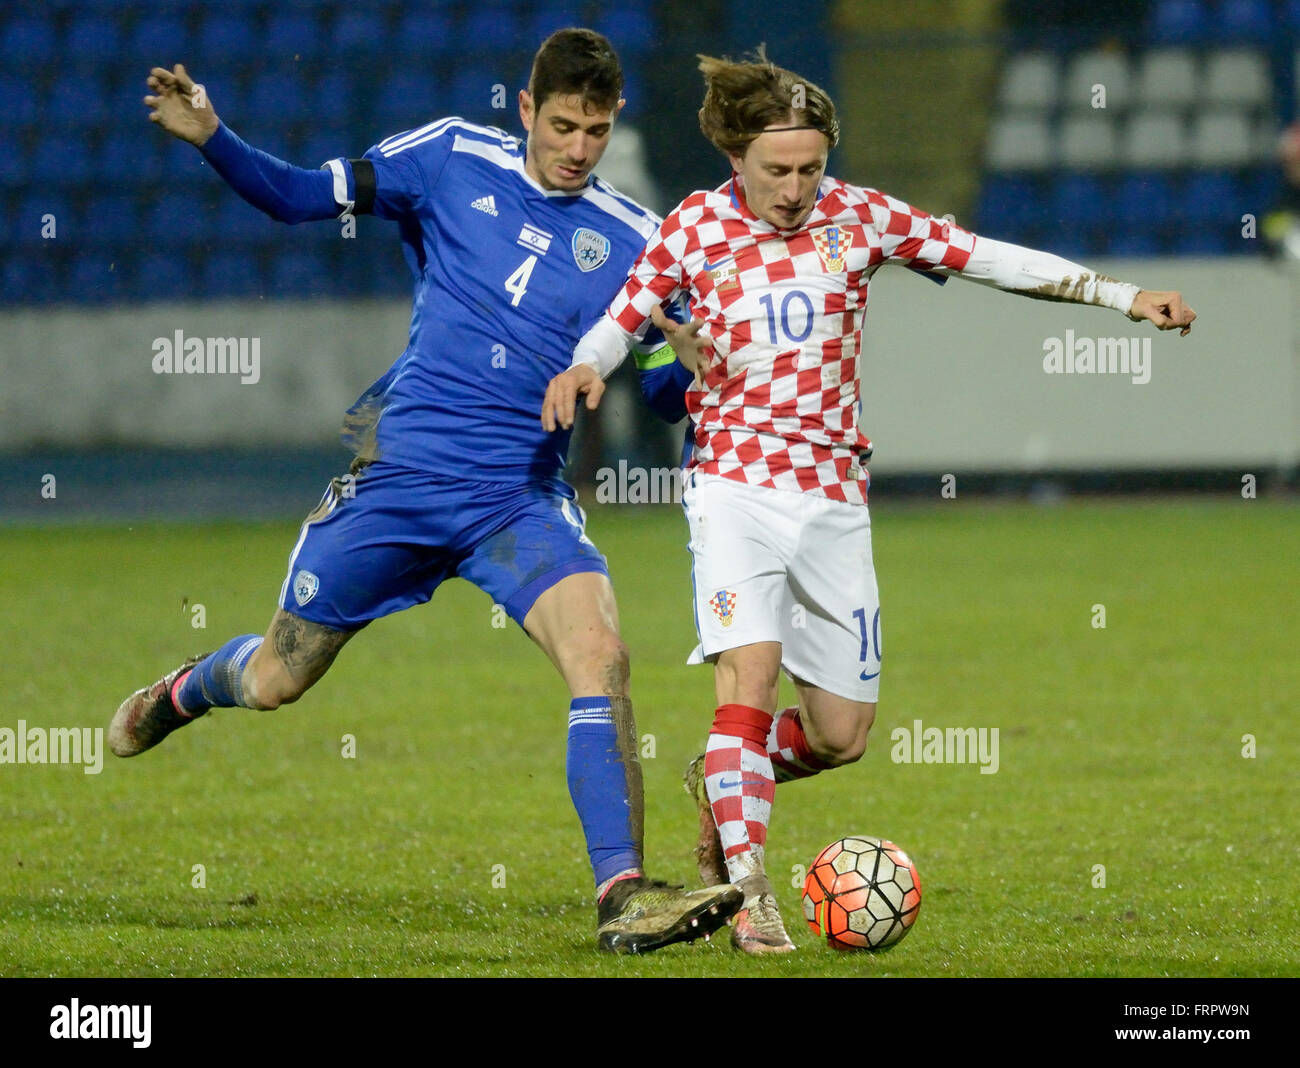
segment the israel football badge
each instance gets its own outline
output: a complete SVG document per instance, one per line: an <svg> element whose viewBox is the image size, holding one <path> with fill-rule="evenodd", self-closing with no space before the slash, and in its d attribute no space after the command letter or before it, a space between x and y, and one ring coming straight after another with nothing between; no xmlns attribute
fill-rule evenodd
<svg viewBox="0 0 1300 1068"><path fill-rule="evenodd" d="M319 587L319 579L311 572L304 570L299 570L293 579L293 591L296 602L300 606L306 605L317 594Z"/></svg>
<svg viewBox="0 0 1300 1068"><path fill-rule="evenodd" d="M572 240L572 250L576 263L583 272L589 272L598 268L606 262L611 250L610 240L594 230L582 228L575 231Z"/></svg>

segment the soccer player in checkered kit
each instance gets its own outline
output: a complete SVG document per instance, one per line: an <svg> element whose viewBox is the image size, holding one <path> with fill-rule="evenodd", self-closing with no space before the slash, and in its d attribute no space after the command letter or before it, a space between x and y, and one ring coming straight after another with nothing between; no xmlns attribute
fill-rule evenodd
<svg viewBox="0 0 1300 1068"><path fill-rule="evenodd" d="M707 883L729 877L746 895L731 932L734 945L750 953L792 951L764 869L763 852L776 783L811 776L861 757L874 718L881 670L881 617L872 557L865 463L872 447L858 425L862 331L871 276L885 264L962 277L1032 297L1099 305L1186 335L1195 316L1177 292L1154 292L1117 281L1055 256L981 237L873 189L853 185L825 174L826 160L840 133L833 103L819 87L769 62L761 49L752 63L700 57L707 91L699 114L702 131L731 163L732 177L716 189L693 193L663 220L606 315L583 336L570 369L551 382L543 412L543 425L571 426L579 393L595 409L604 383L666 301L687 294L692 322L664 327L680 356L697 367L679 371L695 442L683 498L690 529L698 645L690 661L714 664L717 706L705 753L686 773L701 814L700 870ZM780 670L793 679L800 705L777 711Z"/></svg>
<svg viewBox="0 0 1300 1068"><path fill-rule="evenodd" d="M609 40L591 30L571 28L554 33L539 49L518 107L527 140L452 117L386 138L355 159L329 159L319 171L297 168L248 146L220 121L182 66L151 71L150 119L200 149L208 163L247 201L280 221L330 220L368 213L397 223L415 286L409 346L347 413L345 440L357 455L352 481L335 480L300 532L267 634L239 634L211 655L192 659L123 701L110 724L109 742L118 757L140 754L215 706L272 710L295 701L323 676L347 642L376 619L428 601L445 579L462 576L488 593L551 659L569 690L566 778L585 836L596 885L599 948L640 953L709 933L725 922L742 900L734 885L686 892L643 875L643 798L627 660L605 559L586 535L575 492L561 478L570 435L542 432L535 415L548 380L566 367L583 330L601 316L659 219L594 176L622 102L623 73ZM667 350L662 334L643 347L651 365Z"/></svg>

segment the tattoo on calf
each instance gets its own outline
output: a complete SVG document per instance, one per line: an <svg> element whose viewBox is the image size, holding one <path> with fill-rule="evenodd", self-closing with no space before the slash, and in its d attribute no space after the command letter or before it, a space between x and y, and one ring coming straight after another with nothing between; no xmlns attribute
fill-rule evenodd
<svg viewBox="0 0 1300 1068"><path fill-rule="evenodd" d="M309 622L286 612L282 612L276 618L272 631L272 641L276 656L293 676L319 677L330 664L343 644L350 638L352 633Z"/></svg>

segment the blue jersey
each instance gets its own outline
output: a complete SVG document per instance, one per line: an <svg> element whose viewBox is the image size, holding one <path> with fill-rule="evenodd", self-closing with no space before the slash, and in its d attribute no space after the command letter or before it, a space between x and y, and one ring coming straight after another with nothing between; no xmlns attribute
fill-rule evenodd
<svg viewBox="0 0 1300 1068"><path fill-rule="evenodd" d="M549 380L569 367L576 342L606 309L660 220L595 177L578 192L545 190L525 173L525 143L499 130L450 117L382 141L364 154L374 169L373 215L395 221L416 282L409 345L390 369L352 407L345 423L345 440L359 456L384 460L444 477L469 473L479 480L510 481L556 475L564 466L570 433L542 431L540 407ZM346 209L356 196L356 176L349 160L328 162L335 176L335 200Z"/></svg>

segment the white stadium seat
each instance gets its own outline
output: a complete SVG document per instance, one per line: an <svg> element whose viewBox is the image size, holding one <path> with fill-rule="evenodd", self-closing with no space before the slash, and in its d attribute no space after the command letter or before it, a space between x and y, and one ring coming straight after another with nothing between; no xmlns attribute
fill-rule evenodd
<svg viewBox="0 0 1300 1068"><path fill-rule="evenodd" d="M1107 111L1099 111L1068 116L1062 123L1060 142L1060 160L1065 167L1078 170L1104 169L1114 165L1118 158L1117 122Z"/></svg>
<svg viewBox="0 0 1300 1068"><path fill-rule="evenodd" d="M1135 105L1144 108L1189 108L1198 101L1198 65L1195 57L1189 50L1167 48L1147 51L1139 61L1136 74Z"/></svg>
<svg viewBox="0 0 1300 1068"><path fill-rule="evenodd" d="M1060 69L1056 58L1046 53L1030 53L1014 57L1009 62L1002 77L999 103L1002 109L1023 111L1050 110L1056 104L1060 89Z"/></svg>
<svg viewBox="0 0 1300 1068"><path fill-rule="evenodd" d="M1256 155L1255 130L1248 113L1242 109L1219 109L1198 114L1194 120L1191 137L1191 162L1196 166L1216 168L1221 167L1244 167L1253 163Z"/></svg>
<svg viewBox="0 0 1300 1068"><path fill-rule="evenodd" d="M994 124L990 132L987 155L987 165L992 171L1042 170L1052 166L1054 162L1051 127L1044 118L1016 116L999 118Z"/></svg>
<svg viewBox="0 0 1300 1068"><path fill-rule="evenodd" d="M1112 113L1130 106L1132 95L1132 80L1129 62L1121 53L1097 50L1079 54L1070 63L1066 78L1063 103L1065 107L1076 110L1093 109L1094 86L1104 86L1105 110Z"/></svg>
<svg viewBox="0 0 1300 1068"><path fill-rule="evenodd" d="M1186 127L1180 115L1167 112L1151 113L1140 113L1132 117L1126 125L1122 139L1122 160L1125 166L1141 168L1185 167L1189 162L1189 148Z"/></svg>
<svg viewBox="0 0 1300 1068"><path fill-rule="evenodd" d="M1226 105L1251 108L1263 108L1269 105L1272 95L1268 62L1261 53L1247 49L1234 49L1209 54L1206 65L1203 99L1204 103L1212 107Z"/></svg>

